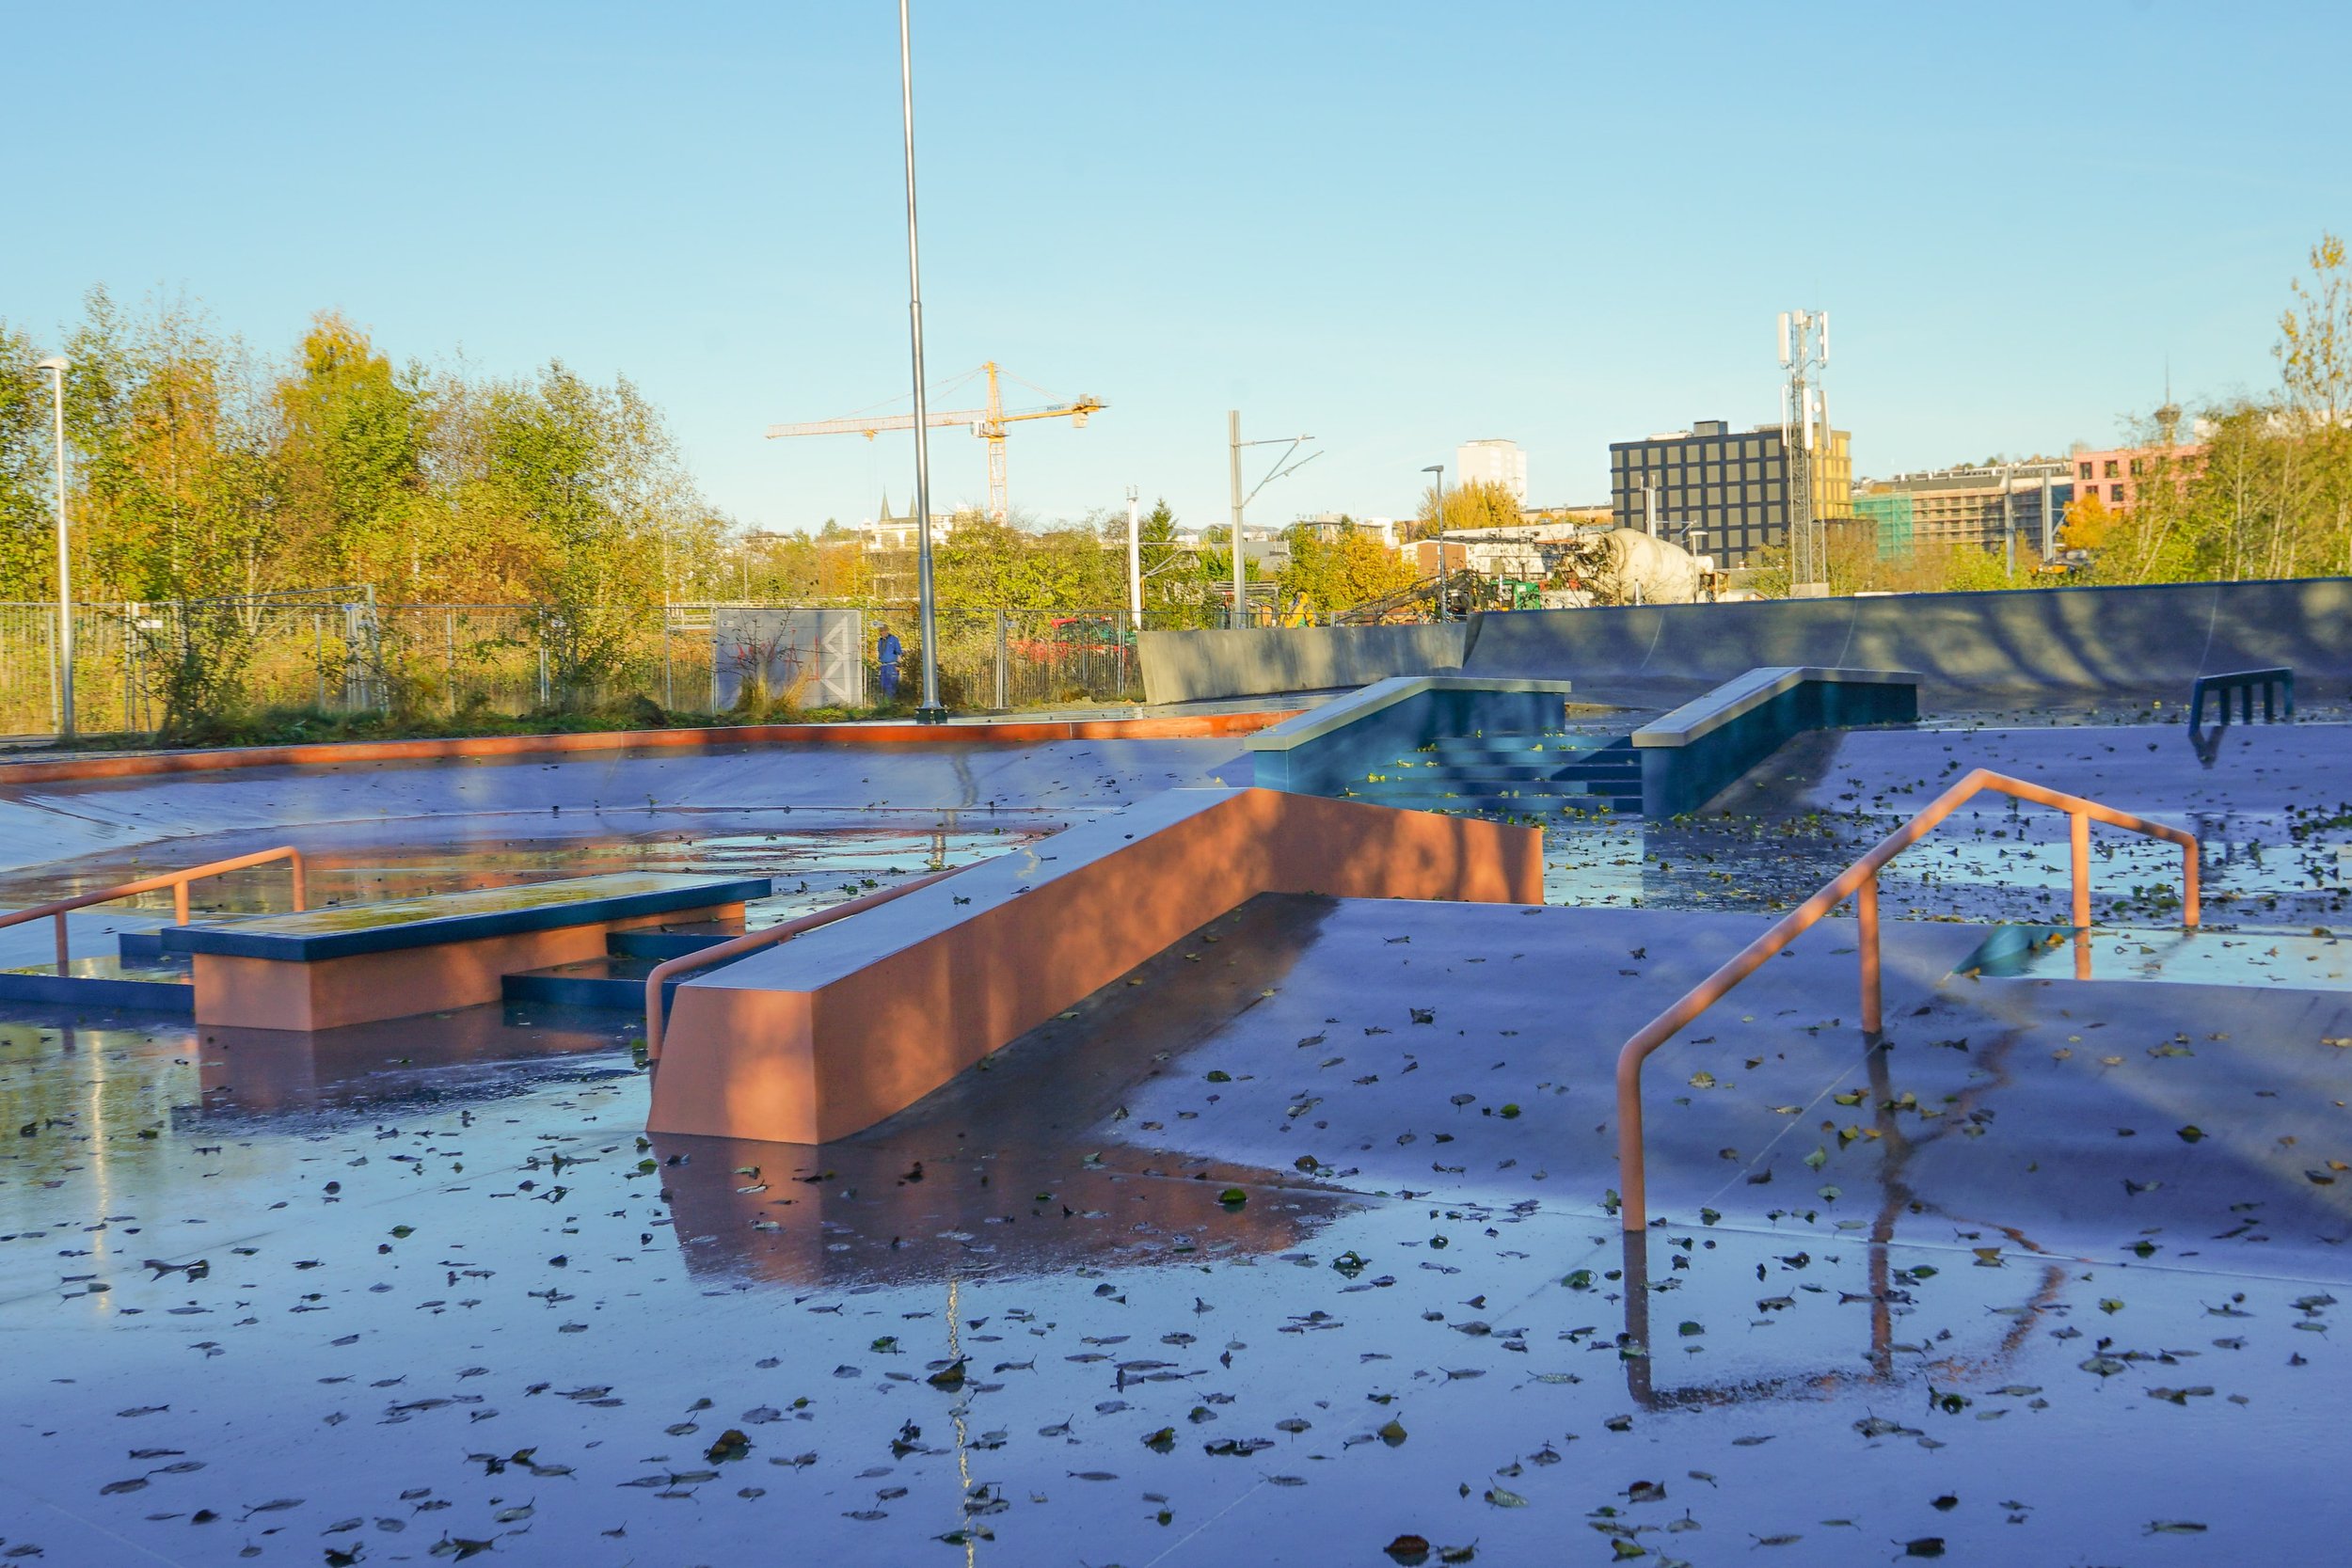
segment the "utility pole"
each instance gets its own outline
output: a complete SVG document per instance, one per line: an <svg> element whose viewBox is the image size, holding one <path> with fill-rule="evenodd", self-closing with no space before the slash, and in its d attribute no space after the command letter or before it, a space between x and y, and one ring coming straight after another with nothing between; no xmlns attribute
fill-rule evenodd
<svg viewBox="0 0 2352 1568"><path fill-rule="evenodd" d="M1292 461L1299 446L1315 438L1305 434L1286 440L1277 437L1246 442L1241 439L1238 410L1230 410L1228 426L1230 491L1232 502L1232 531L1233 603L1229 627L1237 630L1246 625L1246 556L1243 534L1246 503L1268 483L1293 472L1322 453L1318 452ZM1247 446L1286 445L1286 450L1265 475L1246 496L1242 489L1241 450Z"/></svg>
<svg viewBox="0 0 2352 1568"><path fill-rule="evenodd" d="M1239 629L1245 626L1246 587L1243 525L1245 499L1242 492L1241 440L1238 410L1229 410L1229 475L1231 508L1231 538L1232 578L1232 599L1228 629Z"/></svg>
<svg viewBox="0 0 2352 1568"><path fill-rule="evenodd" d="M2013 582L2015 575L2015 544L2016 540L2012 499L2013 466L2004 465L2001 473L2001 509L2005 553L2005 576Z"/></svg>
<svg viewBox="0 0 2352 1568"><path fill-rule="evenodd" d="M56 631L52 649L56 671L57 733L60 743L75 739L73 680L74 648L66 476L66 442L62 393L63 376L71 362L60 356L41 360L36 368L52 372L54 384L55 457L58 596Z"/></svg>
<svg viewBox="0 0 2352 1568"><path fill-rule="evenodd" d="M1132 627L1139 633L1143 626L1139 546L1139 491L1131 484L1128 495L1129 506L1127 534L1127 562Z"/></svg>
<svg viewBox="0 0 2352 1568"><path fill-rule="evenodd" d="M943 723L947 716L939 699L935 602L929 492L924 351L916 205L916 176L912 102L911 48L908 0L899 0L901 44L902 106L910 281L910 305L917 539L918 609L922 689L917 722Z"/></svg>
<svg viewBox="0 0 2352 1568"><path fill-rule="evenodd" d="M1435 496L1434 520L1437 535L1436 541L1438 572L1437 618L1440 624L1449 620L1446 591L1446 548L1443 509L1444 496L1444 465L1425 467L1422 471L1434 475Z"/></svg>

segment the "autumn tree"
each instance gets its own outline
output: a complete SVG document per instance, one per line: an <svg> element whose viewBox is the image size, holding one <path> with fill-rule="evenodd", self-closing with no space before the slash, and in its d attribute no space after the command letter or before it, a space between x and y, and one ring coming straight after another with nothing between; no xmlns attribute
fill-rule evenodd
<svg viewBox="0 0 2352 1568"><path fill-rule="evenodd" d="M51 391L47 374L35 368L43 355L30 336L0 320L0 599L38 599L54 594L54 436Z"/></svg>
<svg viewBox="0 0 2352 1568"><path fill-rule="evenodd" d="M1422 493L1411 532L1414 538L1427 537L1441 531L1521 526L1523 519L1518 500L1510 487L1498 482L1473 481L1444 491L1441 505L1438 486L1429 486Z"/></svg>
<svg viewBox="0 0 2352 1568"><path fill-rule="evenodd" d="M1312 525L1301 525L1290 531L1290 562L1279 578L1279 592L1284 598L1304 592L1311 608L1326 614L1342 611L1410 587L1417 576L1416 570L1372 531L1343 524L1334 539L1326 541Z"/></svg>

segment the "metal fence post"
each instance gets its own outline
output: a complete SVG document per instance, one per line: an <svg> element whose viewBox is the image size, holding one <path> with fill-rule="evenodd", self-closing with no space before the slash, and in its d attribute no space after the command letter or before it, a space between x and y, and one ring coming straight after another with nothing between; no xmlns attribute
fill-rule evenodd
<svg viewBox="0 0 2352 1568"><path fill-rule="evenodd" d="M53 726L61 740L64 733L63 710L59 681L57 619L56 610L52 606L52 612L47 618L45 629L48 647L48 661L50 670Z"/></svg>
<svg viewBox="0 0 2352 1568"><path fill-rule="evenodd" d="M1009 709L1009 671L1008 612L1000 608L995 613L995 634L994 706L1000 711Z"/></svg>

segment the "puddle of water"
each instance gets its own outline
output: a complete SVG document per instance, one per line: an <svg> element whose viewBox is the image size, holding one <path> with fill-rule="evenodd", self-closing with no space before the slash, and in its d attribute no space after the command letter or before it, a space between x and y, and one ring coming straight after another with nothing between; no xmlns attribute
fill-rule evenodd
<svg viewBox="0 0 2352 1568"><path fill-rule="evenodd" d="M2079 946L2065 927L2017 926L1997 932L1958 969L1990 975L2126 980L2283 989L2352 990L2352 942L2332 936L2231 932L2220 930L2096 930ZM2087 954L2088 974L2079 961Z"/></svg>

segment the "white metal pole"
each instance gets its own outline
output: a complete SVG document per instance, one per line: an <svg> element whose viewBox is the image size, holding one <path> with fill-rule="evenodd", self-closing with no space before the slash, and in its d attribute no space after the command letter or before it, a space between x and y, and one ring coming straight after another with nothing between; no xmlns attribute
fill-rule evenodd
<svg viewBox="0 0 2352 1568"><path fill-rule="evenodd" d="M1139 492L1131 485L1129 495L1129 509L1127 531L1127 562L1132 626L1139 633L1143 626L1139 551Z"/></svg>
<svg viewBox="0 0 2352 1568"><path fill-rule="evenodd" d="M1241 486L1239 416L1237 410L1229 410L1229 479L1230 483L1233 598L1232 626L1237 629L1246 625L1246 591L1243 526L1244 502Z"/></svg>
<svg viewBox="0 0 2352 1568"><path fill-rule="evenodd" d="M936 621L928 471L927 413L916 199L916 174L913 116L909 0L899 0L901 44L902 108L910 277L910 305L917 539L918 610L922 691L916 719L921 722L941 722L946 718L938 691Z"/></svg>
<svg viewBox="0 0 2352 1568"><path fill-rule="evenodd" d="M58 668L57 736L60 741L71 742L75 736L73 684L74 650L67 494L65 428L62 391L63 376L70 363L60 356L42 361L40 367L52 372L55 430L55 476L58 564L57 586L57 633L53 645Z"/></svg>

